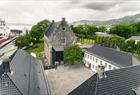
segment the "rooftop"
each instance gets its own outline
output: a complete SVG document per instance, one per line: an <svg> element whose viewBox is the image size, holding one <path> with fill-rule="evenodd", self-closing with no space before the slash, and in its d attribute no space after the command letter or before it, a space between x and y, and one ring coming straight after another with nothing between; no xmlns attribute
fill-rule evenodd
<svg viewBox="0 0 140 95"><path fill-rule="evenodd" d="M48 89L47 85L46 76L44 74L44 70L42 62L38 59L32 56L23 50L19 49L20 50L17 50L15 54L10 58L12 58L10 64L10 69L13 74L9 73L7 73L7 74L11 80L13 82L23 95L48 95ZM1 71L3 69L0 69L0 73ZM9 95L13 95L12 93Z"/></svg>
<svg viewBox="0 0 140 95"><path fill-rule="evenodd" d="M114 49L109 48L100 46L98 45L94 45L94 46L86 50L86 52L87 52L96 56L107 61L111 62L111 63L120 67L132 66L133 65L132 62L133 64L132 60L132 56L129 54L125 52L119 51L118 51Z"/></svg>
<svg viewBox="0 0 140 95"><path fill-rule="evenodd" d="M107 71L105 73L106 77L100 79L98 73L95 74L91 77L78 87L72 91L72 92L68 94L71 95L139 95L140 93L140 66L135 66L131 67L125 68L115 70Z"/></svg>

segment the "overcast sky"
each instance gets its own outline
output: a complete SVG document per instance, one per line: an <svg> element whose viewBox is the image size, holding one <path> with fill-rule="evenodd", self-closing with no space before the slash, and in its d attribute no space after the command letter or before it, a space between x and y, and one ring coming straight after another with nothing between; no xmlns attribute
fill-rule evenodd
<svg viewBox="0 0 140 95"><path fill-rule="evenodd" d="M66 17L67 20L71 22L84 19L89 20L105 20L109 19L122 17L128 15L133 15L139 13L140 13L140 0L0 0L0 18L3 18L7 21L5 22L20 23L26 23L31 24L36 23L36 22L46 18L50 20L54 19L55 20L61 20L62 17Z"/></svg>

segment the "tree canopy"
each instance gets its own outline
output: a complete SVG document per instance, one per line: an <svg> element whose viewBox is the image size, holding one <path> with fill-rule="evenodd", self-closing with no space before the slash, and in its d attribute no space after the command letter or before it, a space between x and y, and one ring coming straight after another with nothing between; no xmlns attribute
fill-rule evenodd
<svg viewBox="0 0 140 95"><path fill-rule="evenodd" d="M68 46L64 51L64 62L66 63L70 63L75 64L81 61L82 61L82 50L78 45L72 44Z"/></svg>
<svg viewBox="0 0 140 95"><path fill-rule="evenodd" d="M133 35L135 35L137 30L135 26L134 28L131 24L120 24L116 25L112 27L111 26L110 33L111 34L115 34L122 37L128 38L132 36Z"/></svg>
<svg viewBox="0 0 140 95"><path fill-rule="evenodd" d="M28 33L26 35L17 37L15 41L15 45L18 46L22 47L26 46L27 47L31 45L32 44L38 43L43 36L46 29L47 29L49 22L46 18L45 20L43 20L37 23L36 25L32 26L31 30L26 32Z"/></svg>
<svg viewBox="0 0 140 95"><path fill-rule="evenodd" d="M49 22L46 18L45 20L39 22L31 28L31 29L30 33L32 42L35 43L39 41L43 36L45 31L48 26Z"/></svg>

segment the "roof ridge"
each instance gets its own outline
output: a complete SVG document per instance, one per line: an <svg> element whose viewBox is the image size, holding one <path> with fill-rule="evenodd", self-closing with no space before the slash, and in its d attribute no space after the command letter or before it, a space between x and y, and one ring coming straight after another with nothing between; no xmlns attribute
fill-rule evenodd
<svg viewBox="0 0 140 95"><path fill-rule="evenodd" d="M45 34L44 32L45 35L55 22L51 22L53 23L50 23L49 28L48 26L45 30ZM46 34L46 36L47 36L47 35Z"/></svg>
<svg viewBox="0 0 140 95"><path fill-rule="evenodd" d="M119 51L113 48L108 47L99 45L95 44L97 45L92 46L95 47L93 46L98 46L102 48L107 48L105 49L111 50L116 52L120 52L125 54L130 55L130 54L124 51Z"/></svg>
<svg viewBox="0 0 140 95"><path fill-rule="evenodd" d="M29 91L30 88L31 83L30 85L30 83L31 79L30 81L31 73L31 68L32 62L31 64L32 59L31 61L31 56L29 56L30 58L29 69L29 73L28 86L28 95L30 95L30 89Z"/></svg>
<svg viewBox="0 0 140 95"><path fill-rule="evenodd" d="M13 84L21 94L23 94L21 90L20 92L20 90L10 77L9 74L6 73L6 74Z"/></svg>
<svg viewBox="0 0 140 95"><path fill-rule="evenodd" d="M97 90L99 77L98 73L96 73L96 77L97 75L96 80L95 91L95 95L97 94Z"/></svg>

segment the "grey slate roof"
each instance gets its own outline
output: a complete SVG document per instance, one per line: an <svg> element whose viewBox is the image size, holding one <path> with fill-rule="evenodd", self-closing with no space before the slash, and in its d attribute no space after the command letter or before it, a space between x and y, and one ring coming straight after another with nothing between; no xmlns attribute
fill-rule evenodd
<svg viewBox="0 0 140 95"><path fill-rule="evenodd" d="M120 67L132 66L133 65L132 62L132 56L131 55L124 52L118 51L110 48L104 47L98 45L94 45L94 46L86 50L88 51L85 52L88 52L94 55L107 61L110 61L111 63Z"/></svg>
<svg viewBox="0 0 140 95"><path fill-rule="evenodd" d="M0 65L0 79L3 73L5 73L3 71L3 67L4 66Z"/></svg>
<svg viewBox="0 0 140 95"><path fill-rule="evenodd" d="M54 22L53 20L52 24L51 22L46 32L45 31L45 35L48 37L51 36L51 35L57 28L61 22Z"/></svg>
<svg viewBox="0 0 140 95"><path fill-rule="evenodd" d="M128 39L132 40L140 40L140 36L133 36Z"/></svg>
<svg viewBox="0 0 140 95"><path fill-rule="evenodd" d="M107 77L106 78L102 78L100 80L97 73L90 78L78 87L68 94L69 95L139 95L140 89L140 66L135 66L131 67L125 68L115 70L107 71L105 73Z"/></svg>
<svg viewBox="0 0 140 95"><path fill-rule="evenodd" d="M23 95L49 95L48 93L48 89L47 85L46 76L44 75L44 71L42 62L39 59L35 58L23 50L19 49L14 55L10 64L10 68L13 73L12 75L9 73L7 73L7 74L13 82ZM13 95L12 93L9 95Z"/></svg>
<svg viewBox="0 0 140 95"><path fill-rule="evenodd" d="M72 30L71 28L65 19L62 19L62 21L56 22L53 21L50 25L46 32L45 31L45 35L49 40L49 41L56 52L57 51L64 51L64 48L68 45L74 43L76 39L75 35Z"/></svg>

